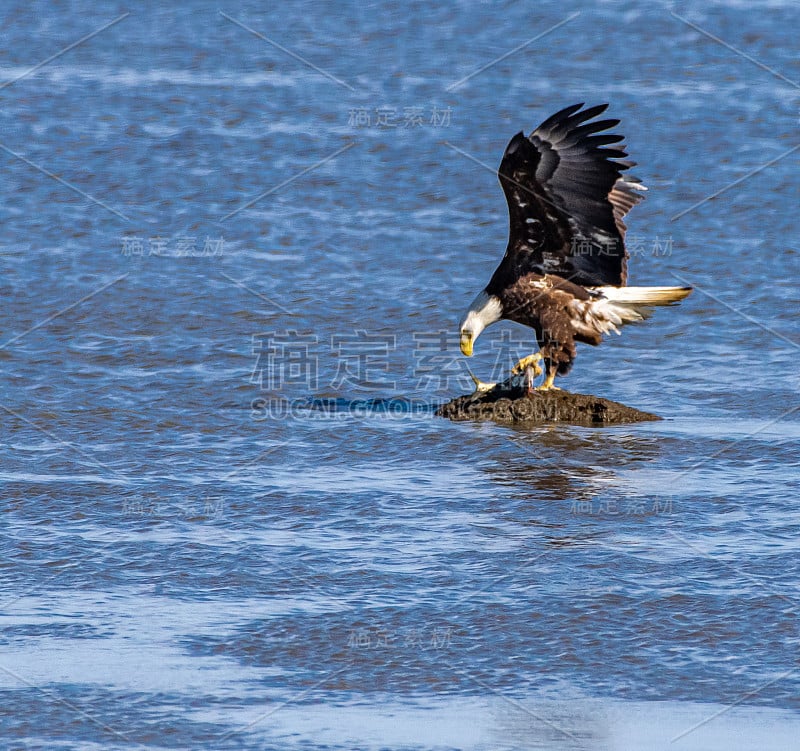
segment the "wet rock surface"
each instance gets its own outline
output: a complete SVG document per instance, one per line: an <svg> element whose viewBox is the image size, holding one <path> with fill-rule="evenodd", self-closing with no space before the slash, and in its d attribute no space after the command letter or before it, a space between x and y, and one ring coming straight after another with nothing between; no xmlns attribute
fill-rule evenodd
<svg viewBox="0 0 800 751"><path fill-rule="evenodd" d="M499 384L491 390L458 397L443 405L436 411L436 415L456 421L470 420L485 421L489 420L502 424L537 424L555 422L592 426L620 424L663 419L658 416L605 398L559 390L537 391L530 395L522 388L510 388L505 384Z"/></svg>

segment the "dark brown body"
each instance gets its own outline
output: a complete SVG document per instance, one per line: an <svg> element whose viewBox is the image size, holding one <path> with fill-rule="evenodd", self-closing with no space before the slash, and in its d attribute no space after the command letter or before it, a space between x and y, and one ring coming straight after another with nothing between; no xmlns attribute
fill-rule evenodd
<svg viewBox="0 0 800 751"><path fill-rule="evenodd" d="M505 280L492 278L501 288L496 291L492 289L492 283L487 288L487 292L499 295L503 305L503 318L534 329L538 345L549 371L555 365L560 376L568 373L576 354L576 341L594 345L601 344L602 334L598 332L577 331L574 322L576 314L576 301L589 301L598 297L583 287L558 276L529 273L503 286ZM502 264L494 276L502 276Z"/></svg>

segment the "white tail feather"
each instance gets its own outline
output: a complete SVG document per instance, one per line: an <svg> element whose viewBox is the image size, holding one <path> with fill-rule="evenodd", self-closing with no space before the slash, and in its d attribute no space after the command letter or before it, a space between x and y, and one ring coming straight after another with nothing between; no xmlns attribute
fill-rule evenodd
<svg viewBox="0 0 800 751"><path fill-rule="evenodd" d="M604 286L589 289L601 293L603 297L590 301L577 303L581 318L575 322L576 329L585 333L592 330L602 333L620 333L618 327L626 324L645 320L652 312L653 307L673 304L685 298L692 291L692 287L622 287Z"/></svg>
<svg viewBox="0 0 800 751"><path fill-rule="evenodd" d="M670 305L678 302L688 296L692 292L692 287L624 287L602 286L594 289L602 294L624 323L640 321L649 317L652 313L654 307Z"/></svg>
<svg viewBox="0 0 800 751"><path fill-rule="evenodd" d="M627 305L659 306L672 304L681 300L688 296L693 289L689 287L623 287L603 286L594 288L590 291L600 292L607 299L612 302Z"/></svg>

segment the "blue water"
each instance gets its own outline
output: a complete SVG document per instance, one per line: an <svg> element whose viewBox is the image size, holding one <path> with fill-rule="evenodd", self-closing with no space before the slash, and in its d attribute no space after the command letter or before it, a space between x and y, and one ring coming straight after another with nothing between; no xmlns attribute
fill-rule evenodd
<svg viewBox="0 0 800 751"><path fill-rule="evenodd" d="M3 749L660 749L794 748L800 725L798 630L800 442L797 194L800 94L794 3L425 4L289 3L95 5L13 2L4 16L0 65L2 201L0 367L0 741ZM665 415L664 422L601 429L453 424L432 415L434 406L470 388L456 336L458 317L492 272L506 243L505 203L493 173L508 139L564 105L609 100L649 196L630 216L631 284L695 284L691 298L595 349L584 347L564 385ZM495 376L532 346L522 328L503 324L482 335L471 365L482 378ZM31 72L33 67L107 24L108 28Z"/></svg>

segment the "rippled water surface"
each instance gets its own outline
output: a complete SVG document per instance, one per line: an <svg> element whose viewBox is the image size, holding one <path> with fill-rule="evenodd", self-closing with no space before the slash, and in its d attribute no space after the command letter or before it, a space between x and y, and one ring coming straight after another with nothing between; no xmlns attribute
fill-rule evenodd
<svg viewBox="0 0 800 751"><path fill-rule="evenodd" d="M800 724L798 629L800 439L797 197L800 91L794 3L505 3L286 3L93 5L13 2L4 16L0 55L3 195L0 434L0 746L11 749L779 749L795 748ZM584 347L564 385L660 413L665 421L604 429L453 424L433 416L432 407L471 387L454 336L459 315L492 271L505 245L507 210L493 170L510 136L575 101L609 101L650 193L629 220L632 284L695 284L692 297L597 349ZM486 379L531 347L521 328L503 324L483 334L472 365Z"/></svg>

